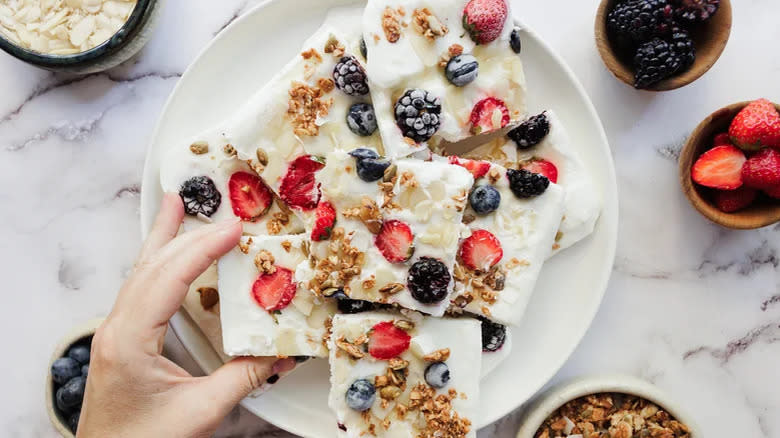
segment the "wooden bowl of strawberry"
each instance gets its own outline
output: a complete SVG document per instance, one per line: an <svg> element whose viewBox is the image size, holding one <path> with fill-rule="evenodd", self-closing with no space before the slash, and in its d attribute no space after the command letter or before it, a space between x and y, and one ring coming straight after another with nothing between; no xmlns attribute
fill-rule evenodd
<svg viewBox="0 0 780 438"><path fill-rule="evenodd" d="M712 114L697 127L682 150L680 158L680 172L683 191L697 210L710 220L725 227L736 229L754 229L780 222L780 106L765 99L760 99L752 102L740 102L721 109Z"/></svg>

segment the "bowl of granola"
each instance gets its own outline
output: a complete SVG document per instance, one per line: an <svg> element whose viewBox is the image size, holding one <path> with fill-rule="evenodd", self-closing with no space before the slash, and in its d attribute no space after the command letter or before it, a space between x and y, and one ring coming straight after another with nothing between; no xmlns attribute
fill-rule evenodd
<svg viewBox="0 0 780 438"><path fill-rule="evenodd" d="M0 48L20 60L37 67L53 71L80 74L87 74L109 69L129 59L139 51L150 38L164 0L72 0L60 1L8 0L0 4Z"/></svg>
<svg viewBox="0 0 780 438"><path fill-rule="evenodd" d="M598 437L627 438L637 436L677 438L699 438L703 435L687 412L657 387L636 377L621 375L602 375L577 378L559 385L544 393L528 405L523 412L517 438L594 438Z"/></svg>

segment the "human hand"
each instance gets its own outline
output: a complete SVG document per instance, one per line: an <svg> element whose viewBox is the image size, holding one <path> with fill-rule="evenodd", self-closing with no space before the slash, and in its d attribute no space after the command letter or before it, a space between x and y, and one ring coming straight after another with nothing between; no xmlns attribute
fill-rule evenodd
<svg viewBox="0 0 780 438"><path fill-rule="evenodd" d="M203 437L212 435L221 421L237 403L266 381L269 376L291 369L294 365L294 359L260 358L238 358L226 364L207 377L192 377L188 372L161 355L163 343L169 320L182 304L191 283L216 260L237 245L242 233L242 227L238 221L208 225L176 237L185 212L178 194L165 194L159 214L142 249L134 271L120 290L113 309L93 338L89 375L78 431L78 438L101 437Z"/></svg>

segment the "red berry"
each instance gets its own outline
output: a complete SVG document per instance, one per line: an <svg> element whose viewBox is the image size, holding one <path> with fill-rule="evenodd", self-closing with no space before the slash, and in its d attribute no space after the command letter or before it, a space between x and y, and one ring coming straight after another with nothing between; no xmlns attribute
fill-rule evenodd
<svg viewBox="0 0 780 438"><path fill-rule="evenodd" d="M333 206L330 202L321 202L317 206L315 215L316 217L314 226L312 231L311 238L314 241L320 241L329 239L336 221L336 212Z"/></svg>
<svg viewBox="0 0 780 438"><path fill-rule="evenodd" d="M269 210L273 200L273 195L271 191L257 175L246 172L240 171L233 174L230 178L228 184L229 191L232 208L235 215L244 220L253 220L262 216Z"/></svg>
<svg viewBox="0 0 780 438"><path fill-rule="evenodd" d="M757 197L758 191L754 189L746 187L742 187L735 190L717 190L713 196L716 207L723 212L730 213L744 209L753 203Z"/></svg>
<svg viewBox="0 0 780 438"><path fill-rule="evenodd" d="M726 132L718 134L714 137L713 146L714 147L724 145L732 145L731 140L729 134Z"/></svg>
<svg viewBox="0 0 780 438"><path fill-rule="evenodd" d="M766 189L765 192L768 196L774 199L780 199L780 186L777 186L777 187Z"/></svg>
<svg viewBox="0 0 780 438"><path fill-rule="evenodd" d="M473 41L478 44L487 44L497 39L501 34L507 18L508 12L508 8L505 0L470 0L465 6L462 19L464 28L470 35Z"/></svg>
<svg viewBox="0 0 780 438"><path fill-rule="evenodd" d="M276 267L275 272L271 274L265 273L259 275L252 288L252 293L255 300L261 307L268 311L275 311L284 309L289 305L295 296L297 291L297 286L294 280L293 272L286 268Z"/></svg>
<svg viewBox="0 0 780 438"><path fill-rule="evenodd" d="M758 150L764 147L769 147L780 148L780 116L773 103L765 99L759 99L749 104L739 112L732 122L729 129L729 133L732 143L746 150Z"/></svg>
<svg viewBox="0 0 780 438"><path fill-rule="evenodd" d="M543 159L537 159L529 162L523 165L523 169L527 170L533 173L540 174L546 177L553 183L557 183L558 179L558 170L556 166L551 162Z"/></svg>
<svg viewBox="0 0 780 438"><path fill-rule="evenodd" d="M470 119L472 126L472 133L477 134L493 131L505 127L510 121L510 117L508 108L502 100L493 97L489 97L480 101L473 107Z"/></svg>
<svg viewBox="0 0 780 438"><path fill-rule="evenodd" d="M692 168L692 179L698 184L709 187L727 190L732 190L742 186L742 167L746 160L745 154L739 149L733 146L718 146L708 151L701 155Z"/></svg>
<svg viewBox="0 0 780 438"><path fill-rule="evenodd" d="M391 263L403 263L410 259L414 252L413 242L414 238L412 231L408 225L398 220L388 220L383 222L382 227L379 233L375 238L375 245L383 256Z"/></svg>
<svg viewBox="0 0 780 438"><path fill-rule="evenodd" d="M742 171L742 177L744 184L750 187L758 189L770 189L780 185L780 151L768 148L760 151L746 161L743 166Z"/></svg>
<svg viewBox="0 0 780 438"><path fill-rule="evenodd" d="M503 251L500 242L493 234L488 231L479 229L472 232L471 236L464 240L461 246L460 253L460 257L465 266L475 271L486 272L503 258Z"/></svg>
<svg viewBox="0 0 780 438"><path fill-rule="evenodd" d="M456 156L449 156L449 163L454 165L458 165L465 168L471 172L475 180L476 180L484 176L490 171L491 165L489 162L460 158Z"/></svg>
<svg viewBox="0 0 780 438"><path fill-rule="evenodd" d="M296 158L289 166L286 173L282 179L280 185L279 194L282 200L292 207L304 210L312 210L318 205L321 194L320 184L316 182L315 173L324 167L324 163L317 157L307 155Z"/></svg>
<svg viewBox="0 0 780 438"><path fill-rule="evenodd" d="M371 356L377 359L384 360L392 359L400 355L409 348L411 337L407 332L397 327L391 322L386 322L377 323L369 333L368 349Z"/></svg>

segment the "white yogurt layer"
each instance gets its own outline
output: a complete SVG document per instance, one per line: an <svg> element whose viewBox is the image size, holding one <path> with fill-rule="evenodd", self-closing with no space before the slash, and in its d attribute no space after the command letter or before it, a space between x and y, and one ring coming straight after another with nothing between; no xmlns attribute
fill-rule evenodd
<svg viewBox="0 0 780 438"><path fill-rule="evenodd" d="M331 389L329 397L329 406L336 414L338 421L346 430L340 429L339 436L356 438L368 435L372 423L375 436L383 438L404 438L420 436L438 436L435 430L430 429L423 414L417 409L408 409L402 420L397 414L399 405L410 407L410 395L413 389L419 385L435 392L435 396L447 396L452 389L457 394L451 402L450 419L456 412L458 417L470 421L470 431L462 436L476 437L476 417L479 406L479 395L481 332L479 321L471 319L440 319L425 317L411 312L404 316L373 312L356 315L338 315L334 317L330 341ZM366 352L363 358L353 359L336 345L341 339L351 344L363 335L369 336L372 327L381 322L403 320L412 321L410 348L400 355L401 359L408 361L408 373L404 389L398 397L383 404L378 388L375 401L366 415L350 408L346 402L347 391L355 380L366 379L375 383L375 377L387 375L389 362L376 359ZM444 388L434 389L425 382L424 373L430 362L422 358L441 349L449 349L449 356L444 362L450 370L450 380Z"/></svg>
<svg viewBox="0 0 780 438"><path fill-rule="evenodd" d="M220 304L224 352L231 356L303 356L324 357L328 353L323 341L326 331L326 320L335 313L335 306L316 297L300 285L290 305L281 310L269 312L260 306L253 297L252 288L260 273L255 263L257 253L264 249L274 257L273 267L289 269L294 272L297 266L306 260L303 248L307 241L302 235L294 236L259 236L242 238L242 244L220 259L218 266ZM246 254L241 250L241 246L248 247Z"/></svg>
<svg viewBox="0 0 780 438"><path fill-rule="evenodd" d="M542 142L530 149L518 151L518 160L521 162L535 158L541 158L556 164L559 174L557 183L564 188L566 192L564 208L564 215L554 249L550 256L557 254L562 250L575 244L592 233L603 208L603 200L602 193L598 190L590 173L583 164L577 145L572 142L561 121L552 110L546 112L550 125L550 132Z"/></svg>
<svg viewBox="0 0 780 438"><path fill-rule="evenodd" d="M443 262L452 274L459 237L464 228L462 221L468 191L474 182L471 174L461 167L439 162L428 162L411 159L395 160L396 178L388 184L388 193L382 190L383 181L368 183L359 178L356 171L356 159L344 151L337 151L327 155L325 168L318 172L317 179L322 184L323 200L331 203L337 212L336 231L330 241L312 242L311 252L314 266L308 264L298 269L299 279L318 294L330 288L341 288L353 299L389 304L393 304L441 317L450 303L448 297L435 304L424 304L414 299L406 286L409 268L422 257L430 257ZM390 263L375 246L375 236L364 222L350 213L363 204L364 200L370 200L380 211L382 220L400 220L409 226L414 236L414 255L405 263ZM334 252L335 239L341 235L356 252L362 253L356 264L360 272L345 279L342 270L330 270L329 258L338 254L343 262L343 253ZM387 286L397 284L401 289L393 293L382 292ZM447 292L452 291L452 280Z"/></svg>
<svg viewBox="0 0 780 438"><path fill-rule="evenodd" d="M227 154L223 150L210 146L207 153L201 154L195 154L190 149L190 144L171 149L162 161L161 170L161 186L164 192L178 193L183 183L192 177L207 176L212 180L221 195L221 201L217 210L210 218L202 217L186 216L183 225L185 231L190 230L209 222L219 222L236 218L232 208L228 186L228 182L233 174L240 171L254 173L247 163ZM243 221L244 232L251 235L288 234L296 234L303 231L303 224L296 216L284 212L289 211L277 197L266 214L253 221Z"/></svg>
<svg viewBox="0 0 780 438"><path fill-rule="evenodd" d="M469 231L462 236L465 240L474 230L487 230L497 238L503 250L503 257L490 272L481 274L470 270L459 262L455 274L456 283L454 304L474 314L481 315L505 325L516 325L521 319L535 286L542 267L551 252L563 214L565 194L564 188L552 183L543 194L533 198L521 199L513 194L504 168L493 164L487 176L477 181L476 186L492 184L502 196L498 210L485 215L479 215L469 206L466 212ZM497 283L503 283L503 286L492 287ZM503 277L503 281L493 281Z"/></svg>
<svg viewBox="0 0 780 438"><path fill-rule="evenodd" d="M367 71L380 131L389 157L405 157L429 145L433 150L443 140L454 142L472 136L470 117L474 105L486 97L496 97L506 104L512 119L521 119L526 113L525 75L520 57L510 49L509 40L513 27L512 13L510 9L501 37L487 45L476 45L464 29L462 23L462 14L467 0L369 0L363 14L363 33L368 49ZM423 88L442 100L441 128L427 144L416 145L404 137L395 122L394 105L407 89ZM452 46L461 46L463 54L472 54L479 62L479 73L477 79L463 87L455 87L446 78L443 58L449 59ZM414 24L415 14L425 8L436 18L427 18L446 27L447 33L429 40ZM383 26L384 17L390 11L399 22L400 39L390 42Z"/></svg>

